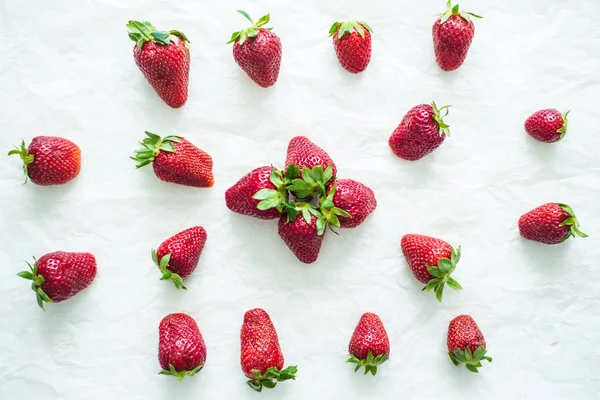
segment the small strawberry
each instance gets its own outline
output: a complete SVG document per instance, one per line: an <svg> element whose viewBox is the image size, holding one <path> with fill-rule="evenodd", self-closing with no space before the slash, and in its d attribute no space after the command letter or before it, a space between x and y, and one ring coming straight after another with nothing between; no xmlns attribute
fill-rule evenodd
<svg viewBox="0 0 600 400"><path fill-rule="evenodd" d="M461 252L460 245L456 250L448 243L442 240L424 235L412 234L406 234L401 240L401 248L409 266L415 277L421 282L426 284L422 291L429 291L434 290L437 299L441 302L445 283L451 288L457 290L462 289L461 285L454 279L450 276L454 271L460 258Z"/></svg>
<svg viewBox="0 0 600 400"><path fill-rule="evenodd" d="M479 328L471 316L467 315L459 315L450 322L448 330L447 343L449 357L455 366L463 364L472 372L478 373L477 368L482 367L481 361L485 360L492 363L492 358L486 355L486 343L484 337Z"/></svg>
<svg viewBox="0 0 600 400"><path fill-rule="evenodd" d="M213 165L213 161L210 155L195 146L184 138L177 136L167 136L163 138L155 134L149 132L145 132L148 137L140 142L144 149L135 151L135 157L130 157L134 160L138 162L137 169L152 163L155 174L160 180L187 186L200 187L212 187L214 183L214 179L212 169Z"/></svg>
<svg viewBox="0 0 600 400"><path fill-rule="evenodd" d="M134 59L137 66L162 100L171 107L178 108L184 105L187 101L190 64L189 39L181 32L176 30L166 31L159 31L149 22L129 21L127 25L129 36L136 44L134 48Z"/></svg>
<svg viewBox="0 0 600 400"><path fill-rule="evenodd" d="M352 21L348 22L335 22L331 27L329 33L333 38L334 48L339 61L343 68L352 73L359 73L364 71L367 67L370 61L372 52L371 37L372 30L367 23L360 21Z"/></svg>
<svg viewBox="0 0 600 400"><path fill-rule="evenodd" d="M81 166L81 152L78 146L69 140L57 137L39 136L32 139L30 144L27 148L23 140L20 147L15 145L15 149L9 152L8 155L19 155L24 163L25 183L29 179L36 184L44 186L57 185L65 184L73 179L79 174Z"/></svg>
<svg viewBox="0 0 600 400"><path fill-rule="evenodd" d="M44 255L36 261L35 257L33 266L27 262L31 271L25 271L18 273L18 276L33 281L32 288L36 294L38 305L44 310L44 302L53 303L59 303L72 297L89 286L96 276L97 268L95 257L89 253L78 253L58 251Z"/></svg>
<svg viewBox="0 0 600 400"><path fill-rule="evenodd" d="M446 136L450 136L449 127L442 119L448 115L448 108L451 106L445 106L438 109L434 101L431 105L423 104L413 107L404 117L389 139L389 145L395 155L406 160L412 161L420 159L433 151L441 145L444 141Z"/></svg>
<svg viewBox="0 0 600 400"><path fill-rule="evenodd" d="M152 258L155 264L163 274L161 280L172 280L178 289L187 289L183 284L183 279L188 277L193 273L196 268L207 238L207 232L202 226L197 226L185 230L173 236L166 240L159 246L157 250L152 250Z"/></svg>
<svg viewBox="0 0 600 400"><path fill-rule="evenodd" d="M278 228L279 235L288 247L301 262L308 264L315 262L318 258L325 232L324 225L319 226L321 214L309 203L297 203L285 211L287 212L279 219Z"/></svg>
<svg viewBox="0 0 600 400"><path fill-rule="evenodd" d="M193 376L199 372L204 366L207 354L206 346L204 340L195 320L191 317L182 313L174 313L163 318L159 326L159 352L158 357L162 370L159 374L174 376L180 381L186 376Z"/></svg>
<svg viewBox="0 0 600 400"><path fill-rule="evenodd" d="M378 366L388 360L390 352L390 345L388 336L381 320L376 314L368 312L362 315L355 329L349 344L349 357L348 362L357 364L355 368L356 373L361 367L365 367L364 375L371 371L372 376L376 375Z"/></svg>
<svg viewBox="0 0 600 400"><path fill-rule="evenodd" d="M564 242L570 237L585 237L589 236L579 230L579 224L570 205L559 203L547 203L536 208L521 216L518 223L521 236L527 239L547 244L558 244Z"/></svg>
<svg viewBox="0 0 600 400"><path fill-rule="evenodd" d="M316 166L321 166L324 171L329 167L333 168L331 177L335 178L337 173L337 169L334 162L327 152L312 142L307 138L303 136L298 136L291 139L288 145L285 165L286 171L290 165L295 164L302 172L305 167L311 170ZM303 174L300 174L300 178L302 178Z"/></svg>
<svg viewBox="0 0 600 400"><path fill-rule="evenodd" d="M233 33L231 39L228 43L234 43L233 50L233 55L236 62L252 80L260 86L266 88L272 86L276 83L279 74L282 55L282 49L281 42L278 36L270 30L273 28L263 28L270 20L270 15L268 14L259 19L259 21L255 23L247 13L241 10L236 10L251 22L252 26L241 31Z"/></svg>
<svg viewBox="0 0 600 400"><path fill-rule="evenodd" d="M323 197L321 203L321 212L330 226L345 228L356 228L374 211L377 206L377 202L371 189L359 182L349 179L339 179L329 184L327 191L327 197Z"/></svg>
<svg viewBox="0 0 600 400"><path fill-rule="evenodd" d="M568 122L567 117L570 111L567 111L563 114L559 111L555 109L543 109L532 114L525 122L525 130L530 136L539 141L547 143L557 142L563 138L567 131Z"/></svg>
<svg viewBox="0 0 600 400"><path fill-rule="evenodd" d="M293 366L283 369L284 365L284 358L279 343L278 336L269 315L262 309L257 308L250 310L245 313L240 335L241 343L241 368L245 375L250 379L247 383L251 388L259 392L264 388L274 388L277 383L290 379L295 380L295 374L297 371L297 366Z"/></svg>
<svg viewBox="0 0 600 400"><path fill-rule="evenodd" d="M441 15L433 25L432 31L436 60L441 69L445 71L452 71L458 69L464 62L476 31L470 17L483 18L470 12L459 11L459 4L452 7L451 0L448 0L446 12Z"/></svg>

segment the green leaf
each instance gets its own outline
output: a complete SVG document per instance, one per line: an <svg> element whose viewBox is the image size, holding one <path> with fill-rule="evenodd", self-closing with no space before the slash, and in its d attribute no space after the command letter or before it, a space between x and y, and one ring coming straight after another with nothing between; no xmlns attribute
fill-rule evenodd
<svg viewBox="0 0 600 400"><path fill-rule="evenodd" d="M286 178L291 181L298 178L300 171L300 170L298 166L294 164L289 165L286 172Z"/></svg>
<svg viewBox="0 0 600 400"><path fill-rule="evenodd" d="M162 258L160 261L159 266L162 272L163 271L168 267L172 254L173 253L169 253L162 257Z"/></svg>
<svg viewBox="0 0 600 400"><path fill-rule="evenodd" d="M436 287L435 291L436 297L436 299L440 302L442 301L443 291L445 285L442 282L440 285Z"/></svg>
<svg viewBox="0 0 600 400"><path fill-rule="evenodd" d="M253 25L255 25L254 21L252 19L245 11L241 10L235 10L249 20Z"/></svg>
<svg viewBox="0 0 600 400"><path fill-rule="evenodd" d="M323 234L325 230L326 226L326 222L325 218L318 218L316 224L317 228L317 232L319 236Z"/></svg>
<svg viewBox="0 0 600 400"><path fill-rule="evenodd" d="M16 274L20 277L29 280L34 280L34 276L31 272L25 271L23 271Z"/></svg>
<svg viewBox="0 0 600 400"><path fill-rule="evenodd" d="M473 355L473 358L476 360L481 360L485 352L485 350L484 346L479 346L476 350Z"/></svg>
<svg viewBox="0 0 600 400"><path fill-rule="evenodd" d="M438 278L442 278L444 275L439 269L439 268L432 266L428 266L426 267L430 275L431 275Z"/></svg>
<svg viewBox="0 0 600 400"><path fill-rule="evenodd" d="M459 362L458 362L453 354L449 352L448 354L452 362L455 366L458 366L459 364Z"/></svg>
<svg viewBox="0 0 600 400"><path fill-rule="evenodd" d="M269 388L275 388L277 383L276 381L268 380L262 380L261 383L264 387Z"/></svg>
<svg viewBox="0 0 600 400"><path fill-rule="evenodd" d="M465 355L465 359L468 360L472 360L473 358L473 356L471 350L469 346L465 346L465 350L464 351Z"/></svg>
<svg viewBox="0 0 600 400"><path fill-rule="evenodd" d="M307 225L311 225L311 220L312 220L310 212L306 209L306 208L302 210L302 215Z"/></svg>
<svg viewBox="0 0 600 400"><path fill-rule="evenodd" d="M250 379L247 383L252 389L258 392L261 392L262 390L262 384L259 383L255 381L251 380Z"/></svg>
<svg viewBox="0 0 600 400"><path fill-rule="evenodd" d="M271 197L261 201L257 204L257 209L264 211L275 208L277 208L281 203L280 199L276 197Z"/></svg>
<svg viewBox="0 0 600 400"><path fill-rule="evenodd" d="M430 291L434 289L438 284L442 282L442 279L438 278L433 278L435 279L431 279L422 290L423 291Z"/></svg>
<svg viewBox="0 0 600 400"><path fill-rule="evenodd" d="M269 23L270 21L270 14L268 14L260 18L256 24L257 27L261 27Z"/></svg>
<svg viewBox="0 0 600 400"><path fill-rule="evenodd" d="M438 261L438 269L444 274L446 274L451 270L452 266L450 259L444 258L443 258Z"/></svg>
<svg viewBox="0 0 600 400"><path fill-rule="evenodd" d="M322 207L326 209L330 209L335 207L334 202L328 199L322 203Z"/></svg>
<svg viewBox="0 0 600 400"><path fill-rule="evenodd" d="M368 31L373 32L373 30L366 22L362 21L358 21L358 23L360 23L363 27L367 29Z"/></svg>
<svg viewBox="0 0 600 400"><path fill-rule="evenodd" d="M472 372L477 373L478 373L478 372L477 368L473 365L469 364L465 364L467 369Z"/></svg>
<svg viewBox="0 0 600 400"><path fill-rule="evenodd" d="M463 289L461 285L454 279L452 277L448 277L447 279L447 283L449 287L455 290L461 290Z"/></svg>
<svg viewBox="0 0 600 400"><path fill-rule="evenodd" d="M325 170L323 174L323 180L325 184L329 183L333 176L333 169L331 165L325 169Z"/></svg>
<svg viewBox="0 0 600 400"><path fill-rule="evenodd" d="M247 34L246 31L241 31L239 40L239 44L242 45L244 44L247 38Z"/></svg>
<svg viewBox="0 0 600 400"><path fill-rule="evenodd" d="M252 196L253 199L260 200L264 200L273 197L274 194L279 194L276 190L270 189L261 189Z"/></svg>

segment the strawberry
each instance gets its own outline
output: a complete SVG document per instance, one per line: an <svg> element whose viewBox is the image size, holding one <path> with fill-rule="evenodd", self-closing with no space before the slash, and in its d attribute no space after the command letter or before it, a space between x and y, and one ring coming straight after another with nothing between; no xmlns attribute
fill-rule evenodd
<svg viewBox="0 0 600 400"><path fill-rule="evenodd" d="M184 138L177 136L167 136L163 138L155 134L149 132L145 132L148 137L139 142L144 148L135 152L135 157L130 157L134 160L138 162L137 169L152 163L155 174L160 180L188 186L199 187L212 187L214 183L214 179L212 169L213 165L213 161L210 155L195 146Z"/></svg>
<svg viewBox="0 0 600 400"><path fill-rule="evenodd" d="M19 155L24 163L25 183L29 179L36 184L45 186L65 184L73 179L79 174L81 166L81 152L78 146L69 140L57 137L39 136L33 138L29 146L25 148L25 143L23 140L20 147L15 145L15 149L9 152L8 155Z"/></svg>
<svg viewBox="0 0 600 400"><path fill-rule="evenodd" d="M557 142L563 138L567 131L568 122L567 117L570 111L566 111L564 114L555 109L543 109L532 114L525 122L525 130L530 136L539 141L547 143Z"/></svg>
<svg viewBox="0 0 600 400"><path fill-rule="evenodd" d="M433 25L432 32L436 60L441 69L445 71L452 71L458 69L464 62L473 39L475 29L470 17L483 18L470 12L459 11L459 4L452 7L451 0L447 0L447 11L440 16Z"/></svg>
<svg viewBox="0 0 600 400"><path fill-rule="evenodd" d="M191 317L182 313L174 313L163 318L159 326L159 352L158 357L162 370L159 374L174 376L180 381L186 376L193 376L199 372L204 366L207 354L206 346L204 340L195 320Z"/></svg>
<svg viewBox="0 0 600 400"><path fill-rule="evenodd" d="M349 22L335 22L331 27L329 33L333 38L334 48L339 61L343 68L352 73L359 73L364 71L367 67L370 61L372 52L371 41L371 36L372 30L367 23L360 21L351 21Z"/></svg>
<svg viewBox="0 0 600 400"><path fill-rule="evenodd" d="M327 197L322 197L321 208L321 212L331 227L352 228L358 227L377 207L377 202L371 189L359 182L349 179L339 179L329 184L327 191Z"/></svg>
<svg viewBox="0 0 600 400"><path fill-rule="evenodd" d="M417 280L427 285L422 289L429 291L434 290L437 299L441 302L445 283L451 288L457 290L462 289L461 285L454 279L450 276L454 271L460 258L461 252L460 245L456 250L448 243L442 240L424 235L412 234L407 234L401 238L401 248L409 266Z"/></svg>
<svg viewBox="0 0 600 400"><path fill-rule="evenodd" d="M155 264L163 275L161 280L172 280L177 289L187 289L183 284L183 279L188 277L193 273L196 268L207 238L207 232L202 226L196 226L180 232L166 240L159 246L157 250L152 250L152 258Z"/></svg>
<svg viewBox="0 0 600 400"><path fill-rule="evenodd" d="M183 33L177 30L165 31L159 31L149 22L129 21L127 25L129 36L136 44L134 48L134 59L136 64L156 92L167 105L174 108L182 107L186 103L188 96L188 88L190 65L189 41Z"/></svg>
<svg viewBox="0 0 600 400"><path fill-rule="evenodd" d="M37 260L34 257L34 265L28 264L30 271L25 271L18 273L18 276L33 281L32 288L36 294L38 305L44 310L44 302L53 303L59 303L72 297L89 286L96 276L97 268L95 257L89 253L79 253L58 251L44 255Z"/></svg>
<svg viewBox="0 0 600 400"><path fill-rule="evenodd" d="M307 138L303 136L298 136L291 139L288 145L286 160L285 165L286 171L294 163L302 172L304 168L311 170L316 166L321 166L324 171L330 166L332 169L331 177L335 178L337 173L337 169L335 164L327 152L312 142ZM300 179L303 176L301 172Z"/></svg>
<svg viewBox="0 0 600 400"><path fill-rule="evenodd" d="M291 208L279 219L278 228L279 235L288 247L301 262L308 264L314 263L318 258L325 232L320 213L309 203L297 203Z"/></svg>
<svg viewBox="0 0 600 400"><path fill-rule="evenodd" d="M486 343L484 337L479 328L471 316L467 315L459 315L450 322L448 330L447 342L448 352L450 358L454 365L464 364L470 371L477 373L477 368L482 367L481 361L485 360L492 363L492 358L486 355Z"/></svg>
<svg viewBox="0 0 600 400"><path fill-rule="evenodd" d="M270 15L268 14L259 19L259 21L255 23L247 13L241 10L236 10L251 22L252 26L246 29L233 33L231 39L228 43L234 43L233 50L233 55L236 62L253 81L263 88L271 87L276 83L279 74L282 54L282 49L281 42L278 36L270 30L273 28L263 28L270 20Z"/></svg>
<svg viewBox="0 0 600 400"><path fill-rule="evenodd" d="M559 203L547 203L536 208L521 216L518 223L521 236L527 239L547 244L558 244L564 242L570 237L585 237L589 236L579 230L579 224L570 205Z"/></svg>
<svg viewBox="0 0 600 400"><path fill-rule="evenodd" d="M241 343L241 368L245 375L250 379L247 383L251 388L259 392L264 388L274 388L278 382L284 381L290 379L295 380L295 374L297 371L297 366L293 366L283 369L284 365L284 358L280 347L277 333L268 314L262 309L257 308L248 311L245 313L240 335Z"/></svg>
<svg viewBox="0 0 600 400"><path fill-rule="evenodd" d="M362 315L354 331L349 344L349 357L348 362L357 364L355 368L355 373L364 366L365 370L365 376L369 371L374 376L377 372L377 366L388 360L390 352L390 345L387 333L380 318L376 314L368 312Z"/></svg>
<svg viewBox="0 0 600 400"><path fill-rule="evenodd" d="M451 106L445 106L438 109L434 101L431 105L423 104L413 107L404 117L389 139L389 145L395 155L406 160L412 161L420 159L438 148L450 134L448 125L444 123L443 118L448 115L448 108ZM445 112L443 116L441 112Z"/></svg>

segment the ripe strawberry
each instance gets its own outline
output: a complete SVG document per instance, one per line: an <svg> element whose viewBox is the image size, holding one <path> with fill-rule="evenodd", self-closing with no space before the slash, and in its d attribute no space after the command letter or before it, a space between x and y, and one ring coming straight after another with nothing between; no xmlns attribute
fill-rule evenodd
<svg viewBox="0 0 600 400"><path fill-rule="evenodd" d="M390 352L390 345L387 333L380 318L376 314L368 312L362 315L355 329L349 344L349 357L348 362L357 364L355 368L356 373L361 367L365 367L364 375L370 372L374 376L377 372L377 366L388 360Z"/></svg>
<svg viewBox="0 0 600 400"><path fill-rule="evenodd" d="M29 147L25 147L25 143L23 140L20 147L15 146L15 150L10 151L7 155L19 155L24 163L25 183L27 183L28 178L36 184L44 186L64 184L75 178L79 174L81 166L81 152L78 146L69 140L57 137L39 136L32 139Z"/></svg>
<svg viewBox="0 0 600 400"><path fill-rule="evenodd" d="M188 186L199 187L212 187L214 183L214 179L212 171L213 161L210 155L195 146L184 138L177 136L167 136L163 138L155 134L149 132L145 132L148 138L143 139L140 143L144 149L135 151L135 157L130 157L134 160L138 162L137 169L152 163L155 174L160 180Z"/></svg>
<svg viewBox="0 0 600 400"><path fill-rule="evenodd" d="M97 270L95 257L89 253L78 253L58 251L44 255L38 260L34 259L34 265L27 263L31 271L25 271L18 273L18 276L33 281L32 288L36 294L38 305L44 310L44 302L53 303L58 303L68 299L75 295L89 286L95 278Z"/></svg>
<svg viewBox="0 0 600 400"><path fill-rule="evenodd" d="M251 388L259 392L264 388L274 388L278 382L284 381L290 379L295 380L295 374L297 371L297 366L293 366L283 369L284 363L284 358L279 343L278 336L268 314L262 309L257 308L247 311L245 314L240 336L241 342L241 368L245 375L250 379L247 383Z"/></svg>
<svg viewBox="0 0 600 400"><path fill-rule="evenodd" d="M312 142L307 138L303 136L298 136L291 139L288 146L285 165L286 171L294 163L301 171L305 168L311 170L316 166L321 166L324 171L329 167L333 168L331 177L335 178L337 173L337 169L335 164L327 152ZM301 173L299 177L303 177Z"/></svg>
<svg viewBox="0 0 600 400"><path fill-rule="evenodd" d="M445 283L451 288L457 290L462 289L461 285L454 279L450 276L454 271L460 258L461 252L460 245L456 250L448 243L442 240L424 235L412 234L406 234L401 240L401 247L408 264L416 278L421 282L426 284L422 291L429 291L434 290L437 299L441 302Z"/></svg>
<svg viewBox="0 0 600 400"><path fill-rule="evenodd" d="M196 226L185 230L173 236L166 240L159 246L157 250L152 250L152 258L155 264L163 275L161 280L172 280L178 289L187 289L183 284L183 278L186 278L192 274L196 268L207 238L207 233L204 228L200 226Z"/></svg>
<svg viewBox="0 0 600 400"><path fill-rule="evenodd" d="M438 148L450 134L448 125L444 123L443 118L448 115L448 105L438 109L434 101L431 105L423 104L413 107L404 117L389 139L389 145L395 155L406 160L412 161L420 159ZM441 114L445 111L444 115Z"/></svg>
<svg viewBox="0 0 600 400"><path fill-rule="evenodd" d="M272 86L276 83L279 74L282 54L282 49L281 42L278 36L270 30L273 28L263 28L270 20L270 15L268 14L259 19L259 21L255 23L247 13L241 10L236 10L251 22L252 26L241 31L233 33L231 39L228 43L234 43L233 52L234 59L250 78L260 86L264 88Z"/></svg>
<svg viewBox="0 0 600 400"><path fill-rule="evenodd" d="M433 25L432 31L436 60L441 69L445 71L452 71L458 69L464 62L473 39L475 29L470 17L483 18L470 12L459 11L459 4L452 7L451 0L447 1L447 9Z"/></svg>
<svg viewBox="0 0 600 400"><path fill-rule="evenodd" d="M288 209L286 214L282 215L279 220L278 227L279 235L288 247L301 262L308 264L315 262L317 260L325 233L323 221L319 212L308 203L296 203L294 208Z"/></svg>
<svg viewBox="0 0 600 400"><path fill-rule="evenodd" d="M335 22L331 27L329 33L333 38L334 49L341 65L348 71L352 73L360 73L366 69L370 61L372 52L371 41L371 36L372 30L367 23L360 21L352 21L348 22Z"/></svg>
<svg viewBox="0 0 600 400"><path fill-rule="evenodd" d="M532 114L525 122L525 130L530 136L539 141L547 143L557 142L563 138L567 131L568 122L567 117L570 112L569 110L562 115L557 109L543 109Z"/></svg>
<svg viewBox="0 0 600 400"><path fill-rule="evenodd" d="M374 211L377 206L377 202L371 189L359 182L349 179L339 179L329 184L327 191L327 197L323 198L321 204L321 211L330 226L345 228L354 228L358 226Z"/></svg>
<svg viewBox="0 0 600 400"><path fill-rule="evenodd" d="M547 244L556 244L564 242L570 237L585 237L589 236L579 230L579 224L570 206L562 203L547 203L536 208L521 216L518 223L521 236L527 239Z"/></svg>
<svg viewBox="0 0 600 400"><path fill-rule="evenodd" d="M159 352L158 357L162 370L159 374L174 376L180 381L186 376L193 376L199 372L204 366L207 354L206 346L204 340L195 320L191 317L182 313L174 313L163 318L159 326Z"/></svg>
<svg viewBox="0 0 600 400"><path fill-rule="evenodd" d="M189 41L183 33L177 30L165 31L159 31L149 22L129 21L127 25L129 36L136 44L134 48L134 61L159 96L171 107L178 108L186 103L188 96L188 88L190 65Z"/></svg>
<svg viewBox="0 0 600 400"><path fill-rule="evenodd" d="M448 352L450 358L454 365L464 364L470 371L477 373L477 368L482 367L481 361L485 360L492 363L492 358L486 355L486 343L484 337L479 328L471 316L465 315L459 315L450 322L448 330L447 342Z"/></svg>

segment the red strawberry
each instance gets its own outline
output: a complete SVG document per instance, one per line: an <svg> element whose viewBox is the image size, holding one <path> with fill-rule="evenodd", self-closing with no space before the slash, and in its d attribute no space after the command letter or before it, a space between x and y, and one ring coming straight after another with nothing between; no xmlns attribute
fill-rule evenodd
<svg viewBox="0 0 600 400"><path fill-rule="evenodd" d="M212 187L214 183L214 179L212 170L213 164L211 156L182 137L176 136L168 136L163 138L150 132L145 132L148 137L141 141L143 149L135 152L135 157L130 157L134 160L138 162L137 169L152 163L155 174L160 180L188 186L199 187Z"/></svg>
<svg viewBox="0 0 600 400"><path fill-rule="evenodd" d="M543 109L532 114L525 122L525 130L530 136L539 141L548 143L557 142L563 138L567 131L568 122L567 117L570 111L568 111L563 114L555 109Z"/></svg>
<svg viewBox="0 0 600 400"><path fill-rule="evenodd" d="M469 12L459 11L459 5L452 7L451 0L447 1L447 9L433 25L432 31L436 60L441 69L445 71L452 71L458 69L464 62L473 39L475 30L474 25L471 21L471 17L482 18L482 17Z"/></svg>
<svg viewBox="0 0 600 400"><path fill-rule="evenodd" d="M270 22L270 15L268 14L262 17L256 24L247 13L240 10L236 10L251 22L252 26L244 30L233 33L231 40L227 43L234 43L233 52L234 59L237 63L255 83L264 88L272 86L276 83L279 74L282 54L282 48L280 38L268 28L263 27Z"/></svg>
<svg viewBox="0 0 600 400"><path fill-rule="evenodd" d="M152 258L155 264L163 275L161 280L171 279L178 289L187 289L183 284L183 278L187 278L193 273L196 268L207 238L207 233L204 228L200 226L196 226L185 230L171 237L163 242L157 249L152 251Z"/></svg>
<svg viewBox="0 0 600 400"><path fill-rule="evenodd" d="M359 21L352 21L348 22L335 22L330 29L329 33L333 38L334 49L341 65L348 71L352 73L360 73L366 69L370 61L372 52L371 41L371 36L372 30L367 23Z"/></svg>
<svg viewBox="0 0 600 400"><path fill-rule="evenodd" d="M7 155L19 155L24 162L25 184L28 178L36 184L44 186L64 184L75 178L79 174L81 166L81 152L78 146L69 140L57 137L39 136L33 139L28 148L25 147L25 142L22 140L21 147L15 146L15 150L10 151Z"/></svg>
<svg viewBox="0 0 600 400"><path fill-rule="evenodd" d="M448 115L448 105L438 109L434 101L431 105L423 104L413 107L404 117L389 139L389 145L395 155L406 160L412 161L417 160L432 152L444 142L446 136L450 136L449 126L443 122L443 118ZM444 115L441 114L445 111Z"/></svg>
<svg viewBox="0 0 600 400"><path fill-rule="evenodd" d="M318 258L325 232L323 222L319 211L315 209L309 203L298 203L295 208L302 213L298 215L290 214L290 210L279 219L278 228L279 235L288 247L301 262L308 264L315 262Z"/></svg>
<svg viewBox="0 0 600 400"><path fill-rule="evenodd" d="M286 170L293 164L297 166L301 171L305 168L311 170L316 166L321 166L324 171L330 166L332 169L332 177L336 178L337 169L335 164L327 152L312 142L307 138L303 136L298 136L291 139L288 146L285 166ZM299 177L303 177L301 173Z"/></svg>
<svg viewBox="0 0 600 400"><path fill-rule="evenodd" d="M570 237L585 237L589 236L579 230L579 224L570 206L562 203L547 203L536 208L521 216L518 223L521 236L527 239L547 244L555 244L562 243Z"/></svg>
<svg viewBox="0 0 600 400"><path fill-rule="evenodd" d="M468 315L459 315L450 322L448 330L447 342L448 352L450 358L454 365L464 364L470 371L477 373L477 368L482 367L481 361L485 360L492 363L492 358L486 355L486 343L483 335L472 317Z"/></svg>
<svg viewBox="0 0 600 400"><path fill-rule="evenodd" d="M227 206L231 211L260 219L268 220L279 218L281 211L281 205L288 200L283 178L281 172L270 166L263 166L255 169L243 177L233 186L226 191L225 196Z"/></svg>
<svg viewBox="0 0 600 400"><path fill-rule="evenodd" d="M387 333L380 318L376 314L368 312L362 315L355 329L349 344L349 358L347 362L356 363L355 372L364 366L365 370L364 374L371 372L373 376L377 374L377 366L388 360L390 352L390 345Z"/></svg>
<svg viewBox="0 0 600 400"><path fill-rule="evenodd" d="M346 228L354 228L358 226L374 211L377 206L377 202L371 189L359 182L349 179L339 179L330 184L327 191L328 195L321 203L321 211L328 222L331 226ZM345 213L338 211L342 209Z"/></svg>
<svg viewBox="0 0 600 400"><path fill-rule="evenodd" d="M38 305L44 310L44 302L53 303L59 303L72 297L89 286L95 278L97 270L95 257L89 253L78 253L58 251L44 255L38 260L34 259L34 265L28 264L31 271L25 271L18 273L18 276L33 281L32 288L36 294Z"/></svg>
<svg viewBox="0 0 600 400"><path fill-rule="evenodd" d="M206 359L207 352L204 340L195 320L191 317L182 313L174 313L163 318L159 326L159 353L158 357L162 370L159 374L175 376L180 381L186 376L193 376L199 372L204 366Z"/></svg>
<svg viewBox="0 0 600 400"><path fill-rule="evenodd" d="M268 314L262 309L257 308L247 311L245 314L240 336L241 342L241 368L245 375L250 379L247 383L253 389L260 392L263 387L270 388L274 388L278 382L284 381L290 379L295 380L295 374L297 371L297 366L293 366L283 369L284 365L284 358L279 343L278 336Z"/></svg>
<svg viewBox="0 0 600 400"><path fill-rule="evenodd" d="M459 283L450 276L455 269L460 258L461 252L460 245L456 250L448 243L442 240L424 235L412 234L406 234L401 240L401 247L408 264L416 278L421 282L427 285L422 289L429 291L434 290L436 294L436 298L441 302L445 283L451 288L457 290L463 289Z"/></svg>
<svg viewBox="0 0 600 400"><path fill-rule="evenodd" d="M190 65L189 41L183 33L177 30L165 31L159 31L149 22L129 21L127 25L129 36L136 44L134 48L134 59L137 65L156 92L168 105L174 108L179 108L186 103L188 96L188 88Z"/></svg>

